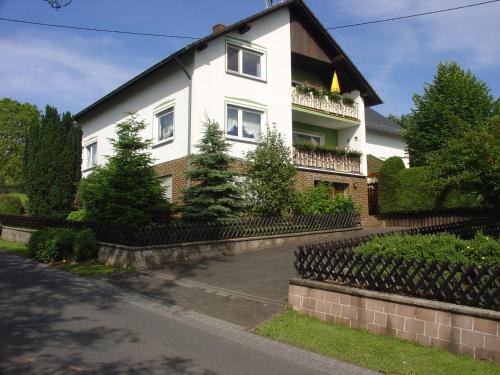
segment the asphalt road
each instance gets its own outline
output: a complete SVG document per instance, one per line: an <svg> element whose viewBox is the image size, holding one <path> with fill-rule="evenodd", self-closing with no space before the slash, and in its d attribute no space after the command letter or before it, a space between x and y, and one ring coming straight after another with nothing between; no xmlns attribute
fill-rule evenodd
<svg viewBox="0 0 500 375"><path fill-rule="evenodd" d="M84 279L45 267L0 251L0 373L9 374L178 374L367 374L372 372L263 338L245 331L239 326L172 305L166 305L150 298L129 292L100 281Z"/></svg>

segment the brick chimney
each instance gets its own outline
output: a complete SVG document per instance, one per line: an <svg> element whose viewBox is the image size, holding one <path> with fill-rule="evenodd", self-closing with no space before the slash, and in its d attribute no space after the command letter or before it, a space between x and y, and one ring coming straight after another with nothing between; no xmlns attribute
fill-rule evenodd
<svg viewBox="0 0 500 375"><path fill-rule="evenodd" d="M226 27L226 25L222 24L219 23L219 24L214 25L212 28L213 33L216 33L221 31L225 29Z"/></svg>

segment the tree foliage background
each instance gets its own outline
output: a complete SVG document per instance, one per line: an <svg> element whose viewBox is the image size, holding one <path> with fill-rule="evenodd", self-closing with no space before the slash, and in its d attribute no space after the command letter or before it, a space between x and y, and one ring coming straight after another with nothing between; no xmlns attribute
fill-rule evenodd
<svg viewBox="0 0 500 375"><path fill-rule="evenodd" d="M184 191L184 204L182 208L182 218L189 221L211 221L238 216L241 212L243 207L241 190L234 181L235 172L230 171L229 167L237 161L228 154L230 145L224 138L224 132L217 123L207 118L202 139L197 146L199 152L191 157L191 168L185 175L192 180L192 184Z"/></svg>
<svg viewBox="0 0 500 375"><path fill-rule="evenodd" d="M401 116L405 130L403 135L408 147L412 166L419 166L428 164L426 160L428 153L438 150L445 146L449 139L463 138L466 131L474 128L486 120L500 113L500 101L491 95L490 89L486 83L476 78L470 70L465 71L455 62L447 62L438 64L436 73L431 83L425 83L423 95L414 94L413 99L415 108L411 112L410 116ZM458 127L455 119L459 119L462 123L468 125Z"/></svg>
<svg viewBox="0 0 500 375"><path fill-rule="evenodd" d="M145 121L139 121L134 113L127 120L117 125L117 131L118 139L109 139L114 149L114 154L108 157L108 162L103 166L96 167L89 176L82 181L79 193L87 213L87 219L91 220L127 224L149 224L152 220L152 212L163 200L163 190L153 168L154 162L149 152L150 141L144 140L140 133L146 126Z"/></svg>
<svg viewBox="0 0 500 375"><path fill-rule="evenodd" d="M82 131L73 119L69 111L60 116L55 107L47 106L41 120L31 123L27 131L23 168L26 192L28 196L28 209L31 215L36 216L54 218L65 218L70 211L74 202L77 186L81 176L81 145Z"/></svg>
<svg viewBox="0 0 500 375"><path fill-rule="evenodd" d="M40 113L36 106L26 103L22 104L14 100L7 98L3 98L0 102L0 186L18 186L22 184L23 180L22 172L25 142L28 129L31 125L40 122Z"/></svg>
<svg viewBox="0 0 500 375"><path fill-rule="evenodd" d="M257 215L266 217L287 215L292 212L295 206L296 197L294 187L294 182L293 178L296 173L296 169L291 158L290 148L286 146L283 138L276 128L268 128L266 133L262 135L260 141L254 150L249 152L246 157L246 170L248 175L247 188L247 196L250 203L250 207L252 212Z"/></svg>

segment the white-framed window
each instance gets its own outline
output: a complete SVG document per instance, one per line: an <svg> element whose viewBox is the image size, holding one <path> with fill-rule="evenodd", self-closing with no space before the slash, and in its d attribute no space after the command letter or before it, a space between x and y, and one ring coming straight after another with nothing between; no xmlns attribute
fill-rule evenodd
<svg viewBox="0 0 500 375"><path fill-rule="evenodd" d="M295 131L294 129L293 134L293 144L311 144L317 146L323 145L324 143L324 134L307 132L305 131Z"/></svg>
<svg viewBox="0 0 500 375"><path fill-rule="evenodd" d="M227 136L256 141L261 133L263 117L263 112L258 110L243 107L229 104L227 105L226 122L226 132Z"/></svg>
<svg viewBox="0 0 500 375"><path fill-rule="evenodd" d="M156 114L157 128L158 135L157 140L159 142L168 140L174 138L174 106L167 109Z"/></svg>
<svg viewBox="0 0 500 375"><path fill-rule="evenodd" d="M85 153L84 158L85 156L85 169L87 169L94 168L97 164L97 141L94 141L84 146Z"/></svg>
<svg viewBox="0 0 500 375"><path fill-rule="evenodd" d="M258 51L228 42L227 45L226 57L227 63L226 68L228 72L234 73L255 78L264 79L265 75L264 73L265 63L265 56L263 52Z"/></svg>
<svg viewBox="0 0 500 375"><path fill-rule="evenodd" d="M159 177L160 181L161 184L164 190L164 199L165 199L170 202L172 201L172 177L173 176L169 175L167 176Z"/></svg>

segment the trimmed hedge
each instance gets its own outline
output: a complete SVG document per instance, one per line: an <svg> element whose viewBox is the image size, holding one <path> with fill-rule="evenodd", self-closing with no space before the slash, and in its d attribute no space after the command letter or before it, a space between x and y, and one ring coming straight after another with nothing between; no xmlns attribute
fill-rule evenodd
<svg viewBox="0 0 500 375"><path fill-rule="evenodd" d="M20 215L24 213L23 203L20 197L16 195L8 194L0 194L0 214Z"/></svg>
<svg viewBox="0 0 500 375"><path fill-rule="evenodd" d="M454 235L445 233L436 235L420 235L396 234L377 237L355 248L354 252L365 255L378 256L382 256L401 257L407 260L433 260L455 264L459 263L468 266L473 264L481 266L484 265L496 265L500 264L500 240L487 236L479 232L473 240L461 240Z"/></svg>
<svg viewBox="0 0 500 375"><path fill-rule="evenodd" d="M463 193L457 190L453 190L445 193L442 187L435 183L430 171L429 167L416 167L399 169L403 166L401 158L394 157L386 160L383 164L380 170L379 187L379 201L380 211L382 214L399 213L411 213L440 211L452 209L467 208L480 208L484 207L484 200L478 195L474 195L470 193Z"/></svg>
<svg viewBox="0 0 500 375"><path fill-rule="evenodd" d="M405 168L403 161L400 157L389 157L382 165L380 169L378 181L379 181L379 208L381 213L388 213L397 212L397 202L395 198L398 192L399 186L398 177L398 173Z"/></svg>

